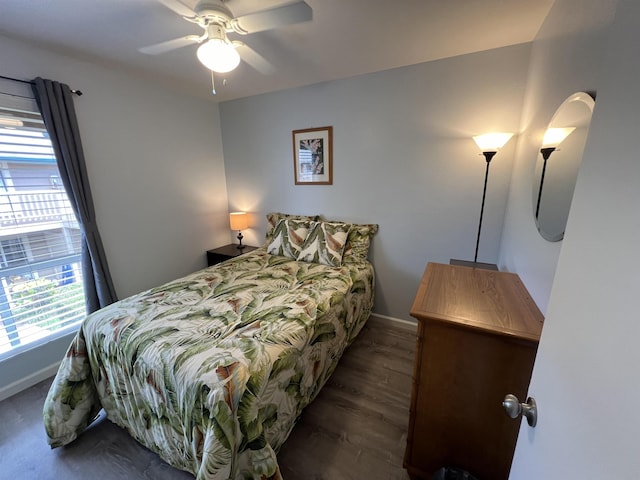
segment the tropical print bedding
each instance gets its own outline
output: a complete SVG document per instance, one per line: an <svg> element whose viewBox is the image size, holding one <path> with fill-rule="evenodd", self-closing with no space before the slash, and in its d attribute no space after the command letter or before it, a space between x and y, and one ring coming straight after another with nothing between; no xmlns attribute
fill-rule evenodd
<svg viewBox="0 0 640 480"><path fill-rule="evenodd" d="M313 400L334 369L345 348L355 339L372 309L374 277L370 262L347 263L338 268L271 255L263 248L112 304L88 316L67 351L44 404L44 422L50 445L55 448L73 441L103 407L110 419L173 466L193 473L199 479L281 479L275 455L289 434L303 408Z"/></svg>

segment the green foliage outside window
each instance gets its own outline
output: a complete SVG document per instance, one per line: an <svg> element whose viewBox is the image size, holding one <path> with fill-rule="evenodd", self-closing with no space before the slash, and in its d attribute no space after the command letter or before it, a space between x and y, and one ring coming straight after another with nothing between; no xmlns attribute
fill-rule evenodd
<svg viewBox="0 0 640 480"><path fill-rule="evenodd" d="M43 328L49 328L58 329L81 319L84 314L84 294L82 285L76 282L65 285L59 285L54 281L44 278L24 281L9 286L9 292L11 297L12 311L15 320L29 314L30 318L26 319L27 323Z"/></svg>

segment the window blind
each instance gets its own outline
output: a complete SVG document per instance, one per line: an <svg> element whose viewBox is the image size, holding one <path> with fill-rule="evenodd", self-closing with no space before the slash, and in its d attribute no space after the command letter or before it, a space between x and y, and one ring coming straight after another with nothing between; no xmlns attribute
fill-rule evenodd
<svg viewBox="0 0 640 480"><path fill-rule="evenodd" d="M0 94L0 339L0 360L76 329L86 314L80 254L80 229L61 181L50 139L34 100L26 96Z"/></svg>

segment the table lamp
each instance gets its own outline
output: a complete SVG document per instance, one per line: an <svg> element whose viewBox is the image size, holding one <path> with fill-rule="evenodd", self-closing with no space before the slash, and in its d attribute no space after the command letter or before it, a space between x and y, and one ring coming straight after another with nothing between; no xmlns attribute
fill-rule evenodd
<svg viewBox="0 0 640 480"><path fill-rule="evenodd" d="M246 246L242 244L242 240L243 236L241 230L248 228L248 216L246 212L231 212L229 216L230 218L230 226L232 230L237 230L238 232L237 239L238 237L239 242L237 246L238 249L242 249Z"/></svg>

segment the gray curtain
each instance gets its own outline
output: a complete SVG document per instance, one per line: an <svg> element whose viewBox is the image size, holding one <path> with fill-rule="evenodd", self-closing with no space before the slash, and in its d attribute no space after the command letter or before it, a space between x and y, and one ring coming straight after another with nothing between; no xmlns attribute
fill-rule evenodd
<svg viewBox="0 0 640 480"><path fill-rule="evenodd" d="M79 131L71 90L67 85L38 77L32 82L34 94L52 142L62 181L81 228L82 236L82 265L86 299L86 305L88 314L118 300L108 267L106 256L98 230Z"/></svg>

